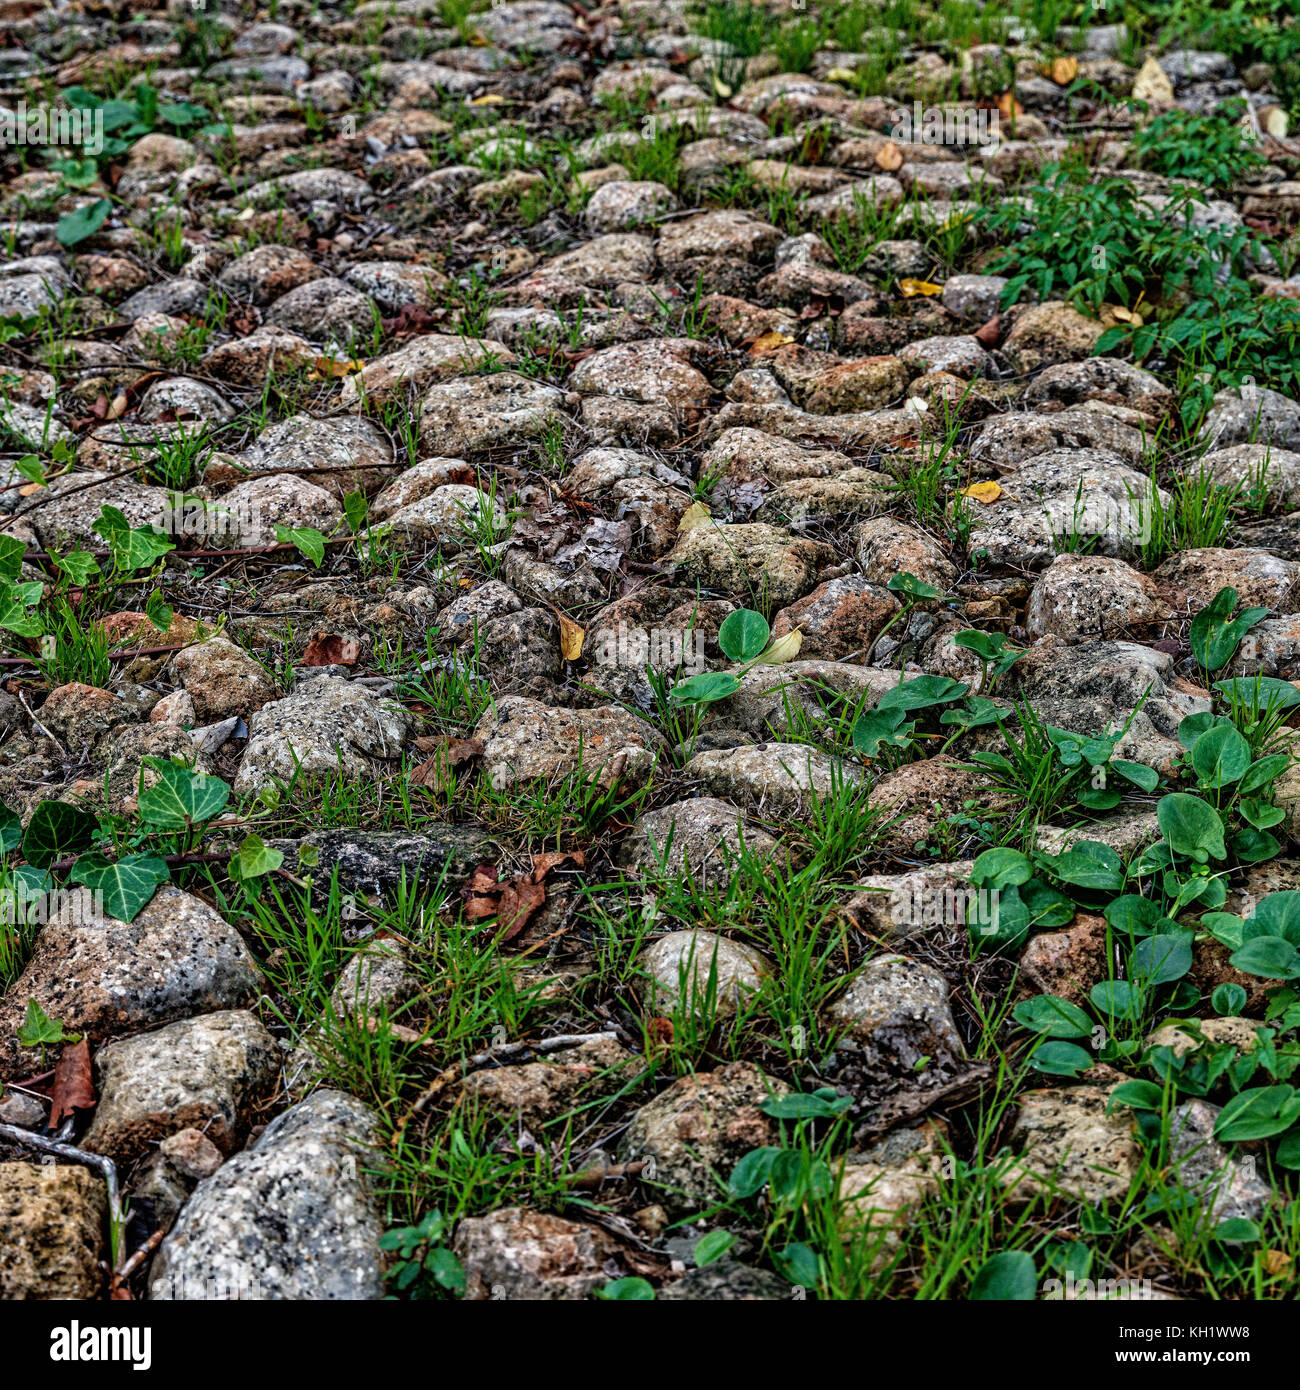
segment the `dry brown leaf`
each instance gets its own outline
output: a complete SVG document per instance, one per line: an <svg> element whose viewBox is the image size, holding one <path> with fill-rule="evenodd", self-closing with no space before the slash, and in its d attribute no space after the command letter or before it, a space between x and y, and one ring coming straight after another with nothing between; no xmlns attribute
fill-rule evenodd
<svg viewBox="0 0 1300 1390"><path fill-rule="evenodd" d="M991 319L974 332L973 336L985 347L995 347L999 342L1001 337L1000 314L995 314Z"/></svg>
<svg viewBox="0 0 1300 1390"><path fill-rule="evenodd" d="M560 630L560 643L562 658L567 661L575 661L580 658L586 631L576 622L563 614L558 614Z"/></svg>
<svg viewBox="0 0 1300 1390"><path fill-rule="evenodd" d="M944 287L934 283L912 278L905 278L899 281L901 291L904 297L913 297L920 296L931 297L941 295Z"/></svg>
<svg viewBox="0 0 1300 1390"><path fill-rule="evenodd" d="M409 781L412 786L440 786L446 779L448 774L464 764L483 754L483 744L478 738L462 738L451 735L444 735L433 739L416 741L426 745L420 751L429 751L432 755L411 771Z"/></svg>
<svg viewBox="0 0 1300 1390"><path fill-rule="evenodd" d="M310 640L298 665L309 667L336 665L354 665L360 656L360 643L354 639L319 630Z"/></svg>
<svg viewBox="0 0 1300 1390"><path fill-rule="evenodd" d="M125 413L128 407L128 398L125 392L119 392L108 407L105 417L108 420L117 420Z"/></svg>
<svg viewBox="0 0 1300 1390"><path fill-rule="evenodd" d="M1024 114L1024 109L1012 92L1008 91L1000 95L996 100L996 105L999 112L1004 119L1009 119L1013 116L1019 116Z"/></svg>
<svg viewBox="0 0 1300 1390"><path fill-rule="evenodd" d="M892 172L900 168L904 161L904 155L900 148L894 141L890 140L880 149L875 158L876 164L885 171Z"/></svg>
<svg viewBox="0 0 1300 1390"><path fill-rule="evenodd" d="M498 913L498 927L501 941L509 941L519 934L546 902L545 888L524 878L513 878L506 886L501 896Z"/></svg>
<svg viewBox="0 0 1300 1390"><path fill-rule="evenodd" d="M695 502L684 512L678 524L678 531L687 531L696 527L709 524L711 520L711 513L708 507L702 502Z"/></svg>
<svg viewBox="0 0 1300 1390"><path fill-rule="evenodd" d="M1263 1254L1262 1262L1265 1272L1272 1277L1286 1273L1292 1267L1292 1257L1283 1251L1278 1249L1268 1249Z"/></svg>
<svg viewBox="0 0 1300 1390"><path fill-rule="evenodd" d="M565 852L547 852L533 856L533 869L530 877L534 883L540 883L556 868L569 866L580 868L585 867L585 854L580 850Z"/></svg>
<svg viewBox="0 0 1300 1390"><path fill-rule="evenodd" d="M51 1091L51 1103L50 1128L56 1129L77 1110L90 1109L96 1104L88 1042L84 1038L77 1043L64 1046L55 1067Z"/></svg>

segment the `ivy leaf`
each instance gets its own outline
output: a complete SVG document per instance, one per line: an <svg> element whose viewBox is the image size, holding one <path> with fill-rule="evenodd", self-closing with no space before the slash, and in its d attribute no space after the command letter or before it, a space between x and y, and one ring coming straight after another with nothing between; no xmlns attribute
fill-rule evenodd
<svg viewBox="0 0 1300 1390"><path fill-rule="evenodd" d="M170 880L170 870L165 860L155 854L139 854L129 855L112 862L100 853L86 853L79 856L69 875L71 881L82 884L92 891L102 893L104 910L110 916L124 922L131 922L153 897L158 887Z"/></svg>
<svg viewBox="0 0 1300 1390"><path fill-rule="evenodd" d="M7 853L18 846L23 838L23 832L19 816L14 811L0 803L0 854Z"/></svg>
<svg viewBox="0 0 1300 1390"><path fill-rule="evenodd" d="M60 860L78 854L90 844L98 826L98 818L87 809L63 801L49 800L40 803L32 814L22 840L23 855L30 864L43 869Z"/></svg>
<svg viewBox="0 0 1300 1390"><path fill-rule="evenodd" d="M91 551L75 550L65 556L55 557L53 562L65 574L72 585L80 587L86 585L90 579L101 572L99 565Z"/></svg>
<svg viewBox="0 0 1300 1390"><path fill-rule="evenodd" d="M0 536L0 578L17 579L20 574L26 547L22 540L13 536Z"/></svg>
<svg viewBox="0 0 1300 1390"><path fill-rule="evenodd" d="M29 610L39 600L44 586L39 583L18 583L10 579L0 580L0 627L22 637L34 638L41 636L44 630L38 618Z"/></svg>
<svg viewBox="0 0 1300 1390"><path fill-rule="evenodd" d="M42 1047L77 1041L80 1035L66 1033L62 1022L50 1018L35 998L29 998L24 1021L17 1029L18 1042L24 1047Z"/></svg>
<svg viewBox="0 0 1300 1390"><path fill-rule="evenodd" d="M229 786L219 778L200 773L174 763L161 763L154 761L152 765L159 774L159 780L155 785L141 792L138 801L141 822L158 829L175 831L186 830L196 824L210 820L226 806L230 792Z"/></svg>
<svg viewBox="0 0 1300 1390"><path fill-rule="evenodd" d="M284 852L267 845L258 834L250 833L244 840L239 852L231 861L232 876L242 882L266 875L279 869L284 861Z"/></svg>

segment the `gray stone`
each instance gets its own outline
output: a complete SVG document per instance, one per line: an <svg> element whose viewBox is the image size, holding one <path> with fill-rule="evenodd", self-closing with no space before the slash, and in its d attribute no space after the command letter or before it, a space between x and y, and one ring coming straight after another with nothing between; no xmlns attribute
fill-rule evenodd
<svg viewBox="0 0 1300 1390"><path fill-rule="evenodd" d="M337 1091L321 1090L275 1118L253 1146L229 1160L214 1175L200 1183L156 1255L148 1283L151 1300L374 1300L383 1296L383 1257L378 1244L383 1228L371 1171L377 1159L372 1147L378 1136L378 1116L361 1101Z"/></svg>
<svg viewBox="0 0 1300 1390"><path fill-rule="evenodd" d="M82 1146L122 1164L142 1154L150 1143L185 1129L200 1128L219 1149L229 1151L239 1143L248 1128L251 1107L273 1089L281 1058L276 1042L254 1015L245 1011L221 1011L174 1023L160 1030L109 1044L94 1056L99 1100Z"/></svg>
<svg viewBox="0 0 1300 1390"><path fill-rule="evenodd" d="M287 786L297 774L364 778L372 774L373 760L398 758L411 734L411 718L402 706L336 676L319 676L299 683L287 697L264 705L249 721L249 741L234 784L235 793L253 792L276 781Z"/></svg>

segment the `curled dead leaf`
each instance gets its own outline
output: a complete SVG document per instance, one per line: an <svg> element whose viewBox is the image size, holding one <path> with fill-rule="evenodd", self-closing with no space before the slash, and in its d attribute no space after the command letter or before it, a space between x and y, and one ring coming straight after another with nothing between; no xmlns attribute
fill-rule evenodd
<svg viewBox="0 0 1300 1390"><path fill-rule="evenodd" d="M432 755L411 771L409 781L412 786L436 787L445 783L449 775L462 765L482 755L484 746L478 738L462 738L451 735L444 735L428 741L420 740L426 745L421 751L429 751Z"/></svg>
<svg viewBox="0 0 1300 1390"><path fill-rule="evenodd" d="M774 330L763 334L753 340L750 345L748 351L750 356L759 356L768 354L796 340L791 336Z"/></svg>
<svg viewBox="0 0 1300 1390"><path fill-rule="evenodd" d="M55 1130L76 1111L92 1108L96 1103L88 1041L84 1038L78 1042L64 1046L55 1067L51 1091L51 1104L50 1127Z"/></svg>
<svg viewBox="0 0 1300 1390"><path fill-rule="evenodd" d="M904 297L913 297L920 296L931 297L941 295L944 287L934 283L912 278L905 278L899 281L900 290Z"/></svg>
<svg viewBox="0 0 1300 1390"><path fill-rule="evenodd" d="M585 637L585 630L573 620L562 614L558 614L560 630L560 643L562 658L567 661L575 661L580 658Z"/></svg>
<svg viewBox="0 0 1300 1390"><path fill-rule="evenodd" d="M313 359L313 371L308 374L308 379L327 379L344 377L364 370L365 363L355 359L341 360L325 356L318 356Z"/></svg>
<svg viewBox="0 0 1300 1390"><path fill-rule="evenodd" d="M708 507L702 502L695 502L684 512L678 524L678 530L682 532L711 523L711 513Z"/></svg>
<svg viewBox="0 0 1300 1390"><path fill-rule="evenodd" d="M360 656L360 644L357 640L320 630L310 640L298 665L309 667L336 665L354 665Z"/></svg>
<svg viewBox="0 0 1300 1390"><path fill-rule="evenodd" d="M1174 96L1173 84L1168 75L1154 57L1148 57L1136 77L1131 94L1135 100L1157 104L1165 104L1172 103Z"/></svg>
<svg viewBox="0 0 1300 1390"><path fill-rule="evenodd" d="M783 664L792 660L798 655L802 645L802 631L796 627L790 632L775 640L758 659L759 664Z"/></svg>

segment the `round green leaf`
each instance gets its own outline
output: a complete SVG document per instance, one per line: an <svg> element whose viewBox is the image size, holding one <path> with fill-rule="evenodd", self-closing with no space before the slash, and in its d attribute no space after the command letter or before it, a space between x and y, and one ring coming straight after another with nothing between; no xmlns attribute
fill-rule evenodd
<svg viewBox="0 0 1300 1390"><path fill-rule="evenodd" d="M725 654L734 661L742 662L751 660L764 650L770 638L770 627L763 615L753 610L739 609L728 615L721 624L718 635L718 643Z"/></svg>
<svg viewBox="0 0 1300 1390"><path fill-rule="evenodd" d="M1300 954L1285 938L1273 936L1258 936L1248 940L1230 956L1230 964L1236 969L1249 974L1270 978L1284 979L1300 977Z"/></svg>
<svg viewBox="0 0 1300 1390"><path fill-rule="evenodd" d="M1247 992L1241 985L1233 983L1224 983L1215 988L1211 996L1211 1005L1220 1016L1238 1016L1247 1001Z"/></svg>
<svg viewBox="0 0 1300 1390"><path fill-rule="evenodd" d="M1134 949L1131 959L1131 967L1134 974L1140 976L1147 985L1154 985L1172 983L1187 974L1192 964L1192 946L1185 937L1168 934L1150 935L1141 940Z"/></svg>
<svg viewBox="0 0 1300 1390"><path fill-rule="evenodd" d="M1199 797L1186 793L1171 793L1161 798L1157 805L1158 822L1166 840L1175 853L1199 859L1203 863L1208 855L1222 860L1226 855L1222 820L1212 806Z"/></svg>
<svg viewBox="0 0 1300 1390"><path fill-rule="evenodd" d="M1024 1027L1052 1038L1072 1038L1089 1036L1093 1026L1087 1014L1073 1003L1054 995L1038 995L1017 1004L1013 1010L1013 1018Z"/></svg>
<svg viewBox="0 0 1300 1390"><path fill-rule="evenodd" d="M703 672L675 685L670 694L670 699L677 704L706 704L727 698L739 688L739 682L733 674L722 672Z"/></svg>
<svg viewBox="0 0 1300 1390"><path fill-rule="evenodd" d="M985 1262L975 1277L969 1296L970 1301L1033 1301L1037 1290L1037 1275L1034 1261L1027 1252L1011 1251L995 1255Z"/></svg>
<svg viewBox="0 0 1300 1390"><path fill-rule="evenodd" d="M1062 1041L1048 1041L1039 1046L1030 1057L1031 1064L1037 1071L1052 1075L1075 1076L1091 1067L1094 1059L1091 1053L1074 1043Z"/></svg>
<svg viewBox="0 0 1300 1390"><path fill-rule="evenodd" d="M654 1288L647 1280L637 1277L627 1277L606 1283L597 1296L606 1301L653 1301L655 1296Z"/></svg>
<svg viewBox="0 0 1300 1390"><path fill-rule="evenodd" d="M1251 763L1250 745L1232 724L1223 724L1209 730L1198 739L1192 752L1193 767L1201 781L1210 787L1219 788L1238 780L1245 774Z"/></svg>

